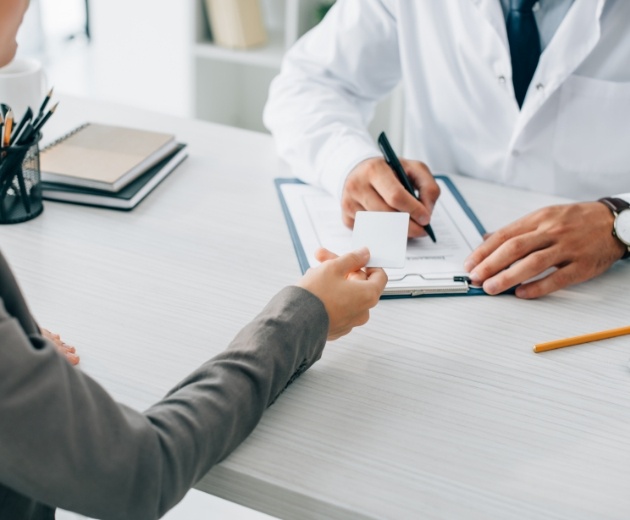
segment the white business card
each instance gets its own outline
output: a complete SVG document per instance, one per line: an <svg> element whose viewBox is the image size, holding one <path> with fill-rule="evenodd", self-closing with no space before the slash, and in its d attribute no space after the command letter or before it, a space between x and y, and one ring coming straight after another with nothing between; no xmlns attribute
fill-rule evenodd
<svg viewBox="0 0 630 520"><path fill-rule="evenodd" d="M352 240L353 251L366 246L370 252L370 259L366 267L403 268L405 264L407 244L407 237L409 221L409 214L398 212L382 212L360 211L356 212Z"/></svg>

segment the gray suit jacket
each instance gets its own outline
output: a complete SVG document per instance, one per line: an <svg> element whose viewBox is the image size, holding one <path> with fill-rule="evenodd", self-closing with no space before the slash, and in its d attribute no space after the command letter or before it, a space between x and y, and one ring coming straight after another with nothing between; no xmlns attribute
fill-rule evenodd
<svg viewBox="0 0 630 520"><path fill-rule="evenodd" d="M90 377L72 367L42 336L4 259L0 253L0 518L13 520L54 518L54 506L98 518L139 520L158 518L177 503L194 484L216 463L228 455L255 427L263 412L294 378L319 359L326 340L328 317L321 301L309 292L297 287L288 287L275 296L258 316L240 332L224 352L204 364L178 385L161 401L142 414L116 402Z"/></svg>

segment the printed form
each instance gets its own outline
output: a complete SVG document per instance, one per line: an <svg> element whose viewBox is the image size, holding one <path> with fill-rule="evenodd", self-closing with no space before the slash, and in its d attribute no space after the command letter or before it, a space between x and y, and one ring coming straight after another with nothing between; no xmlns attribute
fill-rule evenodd
<svg viewBox="0 0 630 520"><path fill-rule="evenodd" d="M447 177L436 176L436 180L442 191L433 212L431 222L437 240L434 244L428 236L408 240L405 267L398 269L385 269L389 278L385 295L407 295L412 296L426 294L468 293L471 288L466 280L467 273L463 270L464 259L483 241L483 228ZM318 188L300 183L288 182L278 184L302 270L319 265L313 254L320 246L340 255L351 251L352 231L342 223L340 203L326 192Z"/></svg>

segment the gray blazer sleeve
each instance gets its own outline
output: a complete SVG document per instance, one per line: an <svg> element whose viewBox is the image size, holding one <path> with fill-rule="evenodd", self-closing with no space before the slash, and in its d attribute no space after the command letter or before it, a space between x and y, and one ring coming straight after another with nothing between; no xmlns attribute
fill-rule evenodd
<svg viewBox="0 0 630 520"><path fill-rule="evenodd" d="M41 336L0 254L0 295L0 484L34 500L94 517L136 520L158 518L178 502L212 465L224 458L252 431L264 411L293 379L319 358L326 340L328 318L321 300L301 288L288 287L275 296L258 316L239 333L224 352L207 362L180 383L161 401L142 414L117 403L90 377L75 369Z"/></svg>

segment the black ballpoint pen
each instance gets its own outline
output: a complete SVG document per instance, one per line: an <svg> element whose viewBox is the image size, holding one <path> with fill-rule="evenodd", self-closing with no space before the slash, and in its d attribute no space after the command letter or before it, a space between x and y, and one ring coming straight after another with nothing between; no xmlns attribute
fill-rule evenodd
<svg viewBox="0 0 630 520"><path fill-rule="evenodd" d="M407 191L415 198L419 200L419 198L413 186L391 146L385 132L381 132L378 138L378 143L386 161L393 171L398 179ZM436 237L429 223L423 227L423 228L435 244L436 241Z"/></svg>

